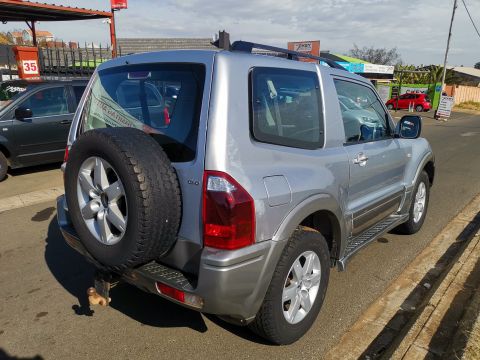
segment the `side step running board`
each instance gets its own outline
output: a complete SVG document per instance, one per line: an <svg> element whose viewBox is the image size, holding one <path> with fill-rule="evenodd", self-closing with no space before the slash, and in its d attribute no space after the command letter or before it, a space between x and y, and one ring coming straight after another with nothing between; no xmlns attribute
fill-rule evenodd
<svg viewBox="0 0 480 360"><path fill-rule="evenodd" d="M347 244L344 257L337 262L339 271L345 271L347 262L351 259L351 257L355 254L361 249L373 241L381 235L385 233L394 228L408 219L408 215L392 215L375 225L358 236L349 238Z"/></svg>

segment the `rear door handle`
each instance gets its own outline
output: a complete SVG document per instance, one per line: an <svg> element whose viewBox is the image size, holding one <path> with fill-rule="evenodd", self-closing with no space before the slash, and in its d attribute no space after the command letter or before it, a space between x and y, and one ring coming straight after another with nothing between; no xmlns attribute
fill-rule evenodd
<svg viewBox="0 0 480 360"><path fill-rule="evenodd" d="M61 124L71 124L72 120L64 120L59 123Z"/></svg>
<svg viewBox="0 0 480 360"><path fill-rule="evenodd" d="M357 164L362 167L363 167L367 164L368 158L364 153L359 153L353 160L354 165L355 164Z"/></svg>

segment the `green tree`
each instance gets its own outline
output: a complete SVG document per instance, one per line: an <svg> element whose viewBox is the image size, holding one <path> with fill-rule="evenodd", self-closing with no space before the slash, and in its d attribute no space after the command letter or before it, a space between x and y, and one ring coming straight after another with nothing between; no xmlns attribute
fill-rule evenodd
<svg viewBox="0 0 480 360"><path fill-rule="evenodd" d="M4 45L8 45L12 44L12 41L10 40L5 32L0 32L0 44Z"/></svg>
<svg viewBox="0 0 480 360"><path fill-rule="evenodd" d="M427 67L417 67L413 65L397 65L395 69L395 78L399 81L401 74L402 76L402 84L427 84L432 83L432 84L441 82L443 73L443 67L434 65ZM447 69L445 82L450 85L456 83L458 80L456 76L454 71ZM428 71L423 73L413 73L407 71Z"/></svg>
<svg viewBox="0 0 480 360"><path fill-rule="evenodd" d="M480 69L480 62L477 62L474 66L475 69Z"/></svg>
<svg viewBox="0 0 480 360"><path fill-rule="evenodd" d="M391 49L383 48L366 47L360 48L354 43L354 48L350 49L348 55L374 64L387 65L397 65L403 63L400 55L398 52L396 47Z"/></svg>

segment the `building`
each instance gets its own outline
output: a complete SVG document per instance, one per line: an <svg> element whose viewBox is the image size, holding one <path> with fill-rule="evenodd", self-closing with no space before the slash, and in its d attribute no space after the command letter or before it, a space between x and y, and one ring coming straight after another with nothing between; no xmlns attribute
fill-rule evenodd
<svg viewBox="0 0 480 360"><path fill-rule="evenodd" d="M29 28L28 30L8 32L7 36L15 45L31 44L33 41L32 31ZM52 33L48 31L40 30L36 30L37 43L46 43L54 41L54 37Z"/></svg>
<svg viewBox="0 0 480 360"><path fill-rule="evenodd" d="M447 69L452 70L455 74L455 78L459 79L457 82L462 85L469 86L480 87L480 69L478 69L471 67L456 66L456 67L451 66L447 66Z"/></svg>
<svg viewBox="0 0 480 360"><path fill-rule="evenodd" d="M343 67L350 72L358 74L362 76L371 80L375 84L385 82L383 83L388 83L394 80L394 66L386 65L373 64L363 60L343 55L337 54L333 54L327 51L322 51L320 54L321 57L332 60Z"/></svg>
<svg viewBox="0 0 480 360"><path fill-rule="evenodd" d="M118 38L117 41L119 53L123 55L134 53L176 49L217 49L211 44L212 40L211 38Z"/></svg>
<svg viewBox="0 0 480 360"><path fill-rule="evenodd" d="M7 38L14 44L23 44L23 39L22 32L20 31L13 31L7 33Z"/></svg>

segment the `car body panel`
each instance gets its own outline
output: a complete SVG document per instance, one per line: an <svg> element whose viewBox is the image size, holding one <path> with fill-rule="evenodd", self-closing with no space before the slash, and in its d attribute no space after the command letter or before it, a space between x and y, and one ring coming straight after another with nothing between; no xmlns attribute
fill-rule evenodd
<svg viewBox="0 0 480 360"><path fill-rule="evenodd" d="M57 81L35 81L21 81L19 82L28 89L20 93L7 105L0 110L0 134L3 138L2 144L8 151L9 167L14 168L58 162L62 161L68 137L70 125L77 105L72 92L71 85L82 86L87 84L87 80ZM44 90L60 87L64 88L67 103L65 104L66 108L62 110L62 114L53 114L45 116L37 116L20 120L15 118L15 110L31 97Z"/></svg>

